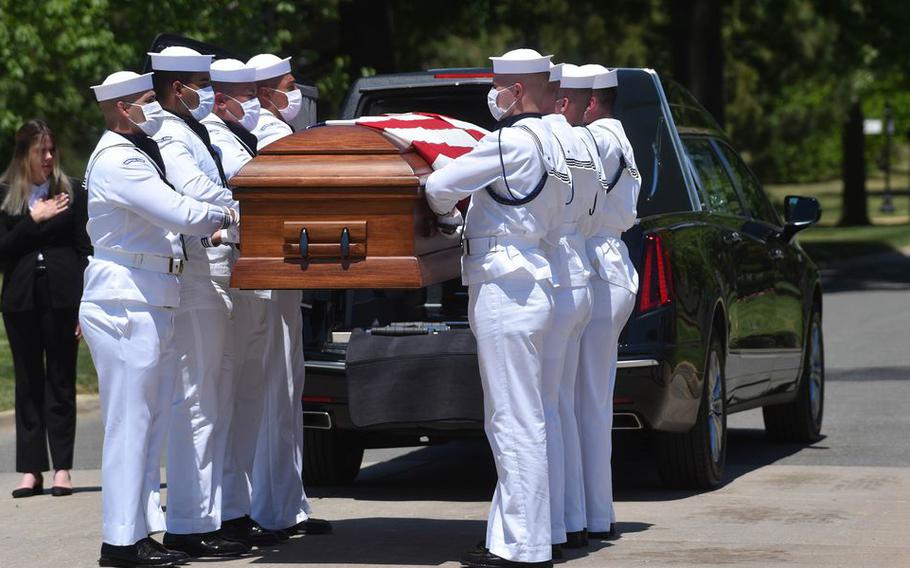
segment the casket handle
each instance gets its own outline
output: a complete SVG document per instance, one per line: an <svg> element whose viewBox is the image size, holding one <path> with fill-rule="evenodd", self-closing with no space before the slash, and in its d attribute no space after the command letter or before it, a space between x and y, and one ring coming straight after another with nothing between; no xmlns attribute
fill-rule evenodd
<svg viewBox="0 0 910 568"><path fill-rule="evenodd" d="M299 236L299 253L302 258L308 258L308 249L309 241L307 228L303 227L300 231Z"/></svg>
<svg viewBox="0 0 910 568"><path fill-rule="evenodd" d="M343 259L348 259L350 256L350 232L348 227L344 227L341 233L340 246L340 257Z"/></svg>

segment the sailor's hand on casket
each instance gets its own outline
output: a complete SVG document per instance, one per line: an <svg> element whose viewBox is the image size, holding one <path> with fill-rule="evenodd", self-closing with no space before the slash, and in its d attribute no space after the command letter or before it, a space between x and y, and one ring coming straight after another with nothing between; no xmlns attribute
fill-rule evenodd
<svg viewBox="0 0 910 568"><path fill-rule="evenodd" d="M464 225L464 219L462 214L457 208L445 215L437 215L437 228L442 235L451 238L458 238Z"/></svg>
<svg viewBox="0 0 910 568"><path fill-rule="evenodd" d="M240 231L239 224L229 227L228 229L224 229L219 232L221 241L224 244L231 243L235 244L240 242Z"/></svg>
<svg viewBox="0 0 910 568"><path fill-rule="evenodd" d="M223 229L216 232L210 237L201 237L200 240L203 247L206 248L216 247L225 244L238 244L240 241L239 225L234 225L227 229Z"/></svg>

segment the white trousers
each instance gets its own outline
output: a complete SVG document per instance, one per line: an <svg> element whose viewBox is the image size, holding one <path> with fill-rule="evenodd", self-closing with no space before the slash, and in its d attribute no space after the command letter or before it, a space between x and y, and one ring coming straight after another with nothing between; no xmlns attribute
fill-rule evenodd
<svg viewBox="0 0 910 568"><path fill-rule="evenodd" d="M305 374L302 344L302 315L300 309L302 292L293 290L275 290L268 311L268 327L264 375L266 379L263 421L260 426L252 477L252 517L264 527L275 530L287 528L307 519L311 510L302 484L303 436L302 399Z"/></svg>
<svg viewBox="0 0 910 568"><path fill-rule="evenodd" d="M224 460L231 417L232 373L229 347L231 306L226 279L214 281L204 276L181 277L181 306L176 313L174 338L178 364L178 384L174 398L168 442L167 480L168 484L167 517L168 532L179 534L203 533L218 530L221 525L221 497Z"/></svg>
<svg viewBox="0 0 910 568"><path fill-rule="evenodd" d="M590 286L572 288L560 287L554 289L554 304L553 317L544 339L543 368L543 398L547 435L547 451L549 470L551 536L553 545L566 542L566 531L573 532L584 529L586 520L583 505L584 494L580 458L580 443L575 412L575 393L581 336L591 317L592 307L592 294Z"/></svg>
<svg viewBox="0 0 910 568"><path fill-rule="evenodd" d="M269 300L259 298L247 291L231 290L232 307L232 349L234 378L233 382L232 417L228 431L222 483L222 518L224 522L251 514L251 481L259 431L263 414L267 386L264 371L265 351L268 327Z"/></svg>
<svg viewBox="0 0 910 568"><path fill-rule="evenodd" d="M119 546L130 545L154 532L165 530L165 517L160 505L160 449L168 424L170 405L175 379L171 343L174 327L174 310L132 302L83 302L80 307L80 323L97 371L104 432L102 459L102 538L105 543Z"/></svg>
<svg viewBox="0 0 910 568"><path fill-rule="evenodd" d="M612 447L613 399L617 368L618 338L634 307L635 293L595 277L592 281L593 299L593 311L591 320L582 337L576 397L576 412L581 443L584 484L584 496L588 530L598 532L608 531L615 518L613 503L612 470L611 465Z"/></svg>
<svg viewBox="0 0 910 568"><path fill-rule="evenodd" d="M546 430L542 397L542 367L545 331L551 322L553 305L550 282L511 276L469 286L469 320L477 342L479 367L484 394L484 427L493 454L498 476L487 525L486 546L492 553L509 560L523 562L539 562L551 559L550 516Z"/></svg>

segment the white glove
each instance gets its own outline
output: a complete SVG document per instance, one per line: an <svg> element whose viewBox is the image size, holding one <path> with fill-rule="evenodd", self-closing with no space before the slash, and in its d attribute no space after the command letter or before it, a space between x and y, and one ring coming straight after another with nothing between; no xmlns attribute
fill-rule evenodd
<svg viewBox="0 0 910 568"><path fill-rule="evenodd" d="M221 241L222 244L235 243L235 244L240 242L240 230L239 225L240 224L231 226L227 229L223 229L219 232Z"/></svg>
<svg viewBox="0 0 910 568"><path fill-rule="evenodd" d="M437 228L442 235L448 238L459 238L464 225L464 219L462 214L459 209L455 208L449 213L445 215L437 215Z"/></svg>

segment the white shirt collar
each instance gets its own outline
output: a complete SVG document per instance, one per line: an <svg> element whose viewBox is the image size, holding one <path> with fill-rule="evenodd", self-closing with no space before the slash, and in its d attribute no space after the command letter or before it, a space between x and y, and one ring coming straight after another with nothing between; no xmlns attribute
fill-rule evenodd
<svg viewBox="0 0 910 568"><path fill-rule="evenodd" d="M39 200L47 198L49 194L50 181L49 179L39 185L33 185L31 193L29 197L29 209L33 208L34 206Z"/></svg>

